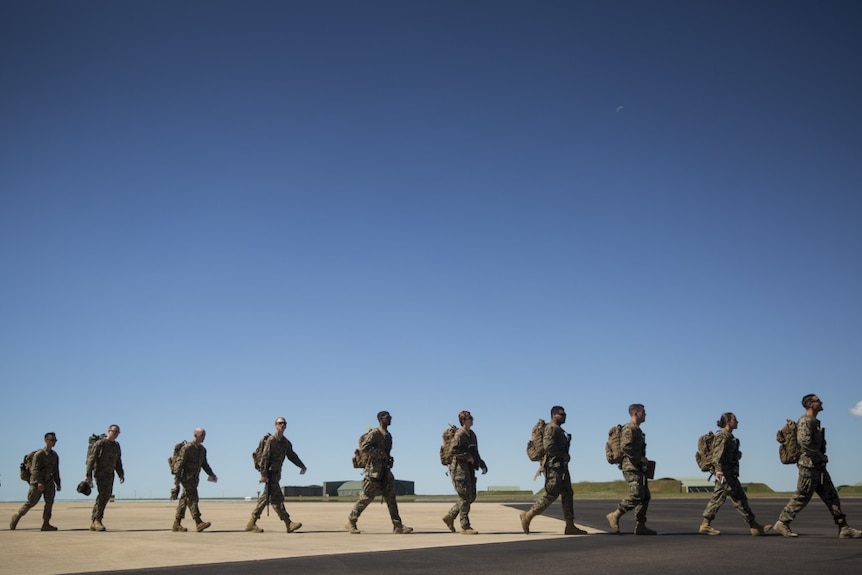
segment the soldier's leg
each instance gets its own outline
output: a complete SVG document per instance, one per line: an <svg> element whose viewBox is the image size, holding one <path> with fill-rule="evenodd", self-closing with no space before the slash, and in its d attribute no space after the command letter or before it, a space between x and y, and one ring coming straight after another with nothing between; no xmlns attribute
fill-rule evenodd
<svg viewBox="0 0 862 575"><path fill-rule="evenodd" d="M750 507L747 495L743 487L737 478L733 478L732 480L728 480L728 484L729 488L728 493L734 506L746 522L750 524L756 518Z"/></svg>
<svg viewBox="0 0 862 575"><path fill-rule="evenodd" d="M726 500L728 493L728 483L724 483L716 481L711 499L707 504L702 515L703 518L712 521L720 508Z"/></svg>
<svg viewBox="0 0 862 575"><path fill-rule="evenodd" d="M474 476L468 476L464 486L464 493L460 494L461 498L461 518L460 522L462 529L471 529L471 524L469 516L472 503L476 498L476 481Z"/></svg>
<svg viewBox="0 0 862 575"><path fill-rule="evenodd" d="M92 520L100 523L104 516L104 512L112 494L114 479L114 474L112 471L110 475L106 474L96 476L97 495L92 514Z"/></svg>
<svg viewBox="0 0 862 575"><path fill-rule="evenodd" d="M824 469L821 475L816 492L826 505L830 512L836 525L844 525L846 521L846 516L842 511L839 496L837 490L834 485L828 472Z"/></svg>
<svg viewBox="0 0 862 575"><path fill-rule="evenodd" d="M544 471L545 473L545 494L537 499L528 513L531 516L539 515L545 511L559 496L562 491L562 479L561 474L558 469L546 467Z"/></svg>
<svg viewBox="0 0 862 575"><path fill-rule="evenodd" d="M808 504L816 489L818 482L813 470L805 468L799 468L797 487L795 492L782 511L779 517L779 521L786 525L793 521L798 513Z"/></svg>
<svg viewBox="0 0 862 575"><path fill-rule="evenodd" d="M43 515L43 524L47 524L52 517L52 513L56 490L55 484L52 481L52 483L45 485L45 490L43 493L44 506Z"/></svg>
<svg viewBox="0 0 862 575"><path fill-rule="evenodd" d="M394 476L389 472L383 480L382 493L383 498L386 503L390 517L394 525L395 524L400 524L401 520L398 509L396 497L396 493Z"/></svg>
<svg viewBox="0 0 862 575"><path fill-rule="evenodd" d="M30 484L29 486L27 498L25 502L17 513L18 518L22 517L37 504L42 495L42 492L38 490L37 484Z"/></svg>
<svg viewBox="0 0 862 575"><path fill-rule="evenodd" d="M190 483L183 483L183 498L184 498L190 514L195 523L200 523L201 514L199 508L199 497L197 487L197 485ZM181 519L182 517L177 518Z"/></svg>
<svg viewBox="0 0 862 575"><path fill-rule="evenodd" d="M349 521L355 524L361 514L366 508L380 492L380 483L378 480L372 479L366 477L363 482L362 488L359 499L354 506L349 516Z"/></svg>

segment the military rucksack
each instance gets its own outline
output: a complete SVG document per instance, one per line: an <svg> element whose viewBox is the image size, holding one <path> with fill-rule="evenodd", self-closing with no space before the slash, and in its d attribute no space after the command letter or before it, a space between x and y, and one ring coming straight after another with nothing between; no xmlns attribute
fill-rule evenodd
<svg viewBox="0 0 862 575"><path fill-rule="evenodd" d="M609 464L618 465L622 463L623 457L622 449L621 445L622 425L618 424L610 428L608 434L608 438L606 442L606 458Z"/></svg>
<svg viewBox="0 0 862 575"><path fill-rule="evenodd" d="M545 455L545 451L543 443L544 430L546 425L545 420L540 418L531 430L531 435L526 448L526 452L530 460L537 462L542 461Z"/></svg>
<svg viewBox="0 0 862 575"><path fill-rule="evenodd" d="M89 437L88 442L87 461L89 461L92 453L94 449L95 445L98 441L107 437L107 434L104 433L100 434L93 434Z"/></svg>
<svg viewBox="0 0 862 575"><path fill-rule="evenodd" d="M19 472L20 478L24 481L29 483L32 477L32 468L35 455L39 450L35 450L26 454L21 462Z"/></svg>
<svg viewBox="0 0 862 575"><path fill-rule="evenodd" d="M252 454L255 469L262 473L266 473L266 467L265 463L262 459L267 440L271 437L271 433L266 433L260 440L258 445Z"/></svg>
<svg viewBox="0 0 862 575"><path fill-rule="evenodd" d="M179 465L180 461L179 456L181 450L188 442L184 440L174 445L172 455L168 457L168 463L172 474L175 475L180 472Z"/></svg>
<svg viewBox="0 0 862 575"><path fill-rule="evenodd" d="M442 434L442 444L440 448L440 460L441 464L447 466L451 464L453 460L453 455L452 453L455 443L454 439L459 428L451 424L449 424Z"/></svg>
<svg viewBox="0 0 862 575"><path fill-rule="evenodd" d="M781 462L785 464L792 464L798 462L801 452L797 437L797 423L791 419L787 419L785 425L776 433L776 439L779 444L779 457Z"/></svg>
<svg viewBox="0 0 862 575"><path fill-rule="evenodd" d="M699 437L697 444L697 450L695 454L695 459L697 464L701 471L710 473L711 476L714 472L713 453L713 448L716 435L711 431Z"/></svg>
<svg viewBox="0 0 862 575"><path fill-rule="evenodd" d="M360 469L364 469L368 463L369 459L369 454L361 450L361 448L364 442L376 429L368 428L370 429L361 435L358 440L358 448L356 449L352 458L352 464L354 468Z"/></svg>

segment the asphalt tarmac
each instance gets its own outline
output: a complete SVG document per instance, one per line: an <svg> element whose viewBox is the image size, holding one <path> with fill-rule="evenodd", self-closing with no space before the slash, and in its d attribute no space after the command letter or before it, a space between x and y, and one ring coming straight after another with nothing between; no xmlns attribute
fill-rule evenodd
<svg viewBox="0 0 862 575"><path fill-rule="evenodd" d="M288 535L274 515L260 519L266 533L254 534L243 531L252 504L240 502L201 502L204 519L214 523L206 532L173 533L169 530L174 510L170 502L116 502L109 505L105 519L106 533L89 532L89 505L85 502L57 503L53 522L61 531L40 533L41 503L22 519L16 531L9 531L7 521L19 504L0 503L4 519L0 533L0 574L56 574L109 573L190 575L248 573L271 575L286 573L363 574L459 573L504 575L508 574L635 573L642 575L755 573L759 575L798 573L859 574L862 570L862 539L840 540L830 515L821 501L814 499L791 526L801 536L790 540L773 533L753 538L731 502L727 502L712 525L723 532L720 536L706 536L696 533L707 498L699 499L655 499L651 505L648 525L659 532L658 537L634 536L632 514L622 517L620 535L610 534L604 515L615 508L616 500L575 500L576 523L591 533L584 536L564 536L559 502L533 521L530 535L522 534L517 514L530 507L530 502L475 503L471 518L480 535L450 534L440 519L452 502L401 502L400 507L404 522L417 530L411 535L392 535L385 506L373 503L360 518L361 535L349 535L342 526L352 504L343 502L287 502L293 520L305 523L300 531ZM773 523L787 499L751 499L752 507L762 523ZM862 498L847 498L841 503L851 525L862 527Z"/></svg>

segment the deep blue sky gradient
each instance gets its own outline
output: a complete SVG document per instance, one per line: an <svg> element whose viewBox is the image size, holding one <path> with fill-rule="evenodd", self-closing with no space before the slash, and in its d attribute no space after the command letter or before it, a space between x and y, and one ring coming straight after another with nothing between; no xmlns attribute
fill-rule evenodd
<svg viewBox="0 0 862 575"><path fill-rule="evenodd" d="M171 483L165 461L174 443L204 425L212 465L222 480L202 486L202 496L252 496L258 488L249 453L279 415L288 418L288 434L310 471L303 478L288 469L284 485L360 478L349 462L357 437L383 408L392 412L397 477L415 481L418 493L452 492L437 455L441 431L463 409L471 409L489 473L478 484L541 488L523 451L531 426L556 403L568 408L576 481L618 479L602 452L607 428L626 419L629 402L646 403L648 451L662 477L698 477L693 456L697 439L727 410L739 415L743 478L789 491L795 484L795 469L779 464L774 434L786 418L801 415L800 396L813 391L824 399L833 477L838 484L862 482L859 448L862 357L862 79L862 6L855 2L701 2L325 1L4 2L0 8L0 378L4 392L0 416L0 500L21 500L27 489L16 477L18 461L49 429L58 432L65 497L75 497L89 434L120 423L128 478L118 497L166 497Z"/></svg>

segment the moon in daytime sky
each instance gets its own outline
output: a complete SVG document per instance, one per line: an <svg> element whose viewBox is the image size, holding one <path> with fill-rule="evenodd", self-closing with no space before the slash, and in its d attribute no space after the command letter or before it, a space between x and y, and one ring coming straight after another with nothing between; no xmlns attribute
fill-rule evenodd
<svg viewBox="0 0 862 575"><path fill-rule="evenodd" d="M616 108L616 112L618 113L625 107L621 105Z"/></svg>

